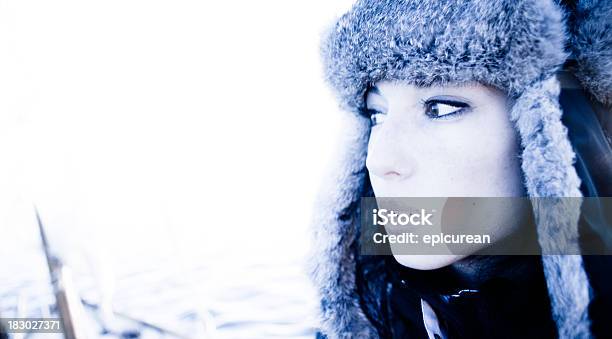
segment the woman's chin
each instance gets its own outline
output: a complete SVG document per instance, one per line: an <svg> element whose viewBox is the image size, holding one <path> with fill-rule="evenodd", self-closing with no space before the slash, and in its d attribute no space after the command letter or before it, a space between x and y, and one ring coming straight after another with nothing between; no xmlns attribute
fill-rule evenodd
<svg viewBox="0 0 612 339"><path fill-rule="evenodd" d="M466 257L466 255L394 255L395 260L402 265L413 269L424 270L432 270L447 266L452 264Z"/></svg>

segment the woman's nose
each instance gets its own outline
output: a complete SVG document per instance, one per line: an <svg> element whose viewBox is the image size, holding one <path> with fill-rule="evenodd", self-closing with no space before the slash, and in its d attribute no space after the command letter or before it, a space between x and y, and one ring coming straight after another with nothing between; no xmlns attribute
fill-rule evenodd
<svg viewBox="0 0 612 339"><path fill-rule="evenodd" d="M393 131L381 131L374 136L370 140L366 162L366 166L371 174L384 180L393 181L401 181L413 176L416 169L416 162L411 151L411 145L407 144L405 140L393 136Z"/></svg>

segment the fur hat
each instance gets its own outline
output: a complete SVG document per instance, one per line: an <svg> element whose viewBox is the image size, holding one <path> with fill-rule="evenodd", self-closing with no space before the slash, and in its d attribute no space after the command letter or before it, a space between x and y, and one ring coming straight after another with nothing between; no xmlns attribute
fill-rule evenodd
<svg viewBox="0 0 612 339"><path fill-rule="evenodd" d="M314 246L312 255L311 274L322 300L322 332L331 337L378 337L377 331L361 307L356 286L356 270L367 269L358 251L359 202L367 183L365 162L370 126L369 120L363 116L365 91L378 80L399 80L420 86L477 82L496 87L516 99L510 114L521 138L524 184L530 197L580 197L580 180L573 165L574 153L561 118L559 99L560 85L555 75L572 53L578 64L576 75L586 89L604 104L612 104L612 24L606 18L612 17L612 3L604 1L581 1L574 7L571 25L566 24L566 8L550 0L524 0L476 1L359 0L328 32L321 48L326 79L336 93L343 109L352 112L348 135L342 146L339 165L333 172L319 198L314 224ZM588 310L591 291L580 255L543 255L542 260L555 322L561 338L590 338ZM534 198L534 213L538 222L538 238L545 253L559 238L577 245L579 205L571 206L573 220L564 225L556 223L555 214L569 207L549 201L545 204ZM385 291L387 282L380 278L378 290Z"/></svg>

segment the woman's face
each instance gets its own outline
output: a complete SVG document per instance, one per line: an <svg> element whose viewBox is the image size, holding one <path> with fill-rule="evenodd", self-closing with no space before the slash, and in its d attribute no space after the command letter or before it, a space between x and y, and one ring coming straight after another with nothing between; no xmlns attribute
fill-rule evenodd
<svg viewBox="0 0 612 339"><path fill-rule="evenodd" d="M381 81L369 90L366 97L366 107L371 115L372 125L366 162L375 196L380 197L515 197L524 195L520 166L517 136L509 117L510 103L506 95L499 91L479 84L422 88L399 82ZM466 255L394 255L399 262L409 267L421 269L434 269L454 263ZM496 233L510 234L512 229L491 229L491 238L496 240Z"/></svg>

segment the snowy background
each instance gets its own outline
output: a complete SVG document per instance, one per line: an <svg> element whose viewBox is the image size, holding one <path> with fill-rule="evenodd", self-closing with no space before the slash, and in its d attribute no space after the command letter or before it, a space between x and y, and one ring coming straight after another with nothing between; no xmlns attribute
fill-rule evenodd
<svg viewBox="0 0 612 339"><path fill-rule="evenodd" d="M78 1L0 1L0 240L0 315L48 315L50 299L47 272L35 222L34 205L39 210L54 249L72 267L81 296L93 299L111 295L113 309L153 321L170 321L195 311L215 322L219 338L311 337L316 326L314 293L303 271L309 238L307 228L320 178L331 159L339 117L332 96L322 81L318 47L320 36L331 20L349 7L352 1L156 1L146 0Z"/></svg>

